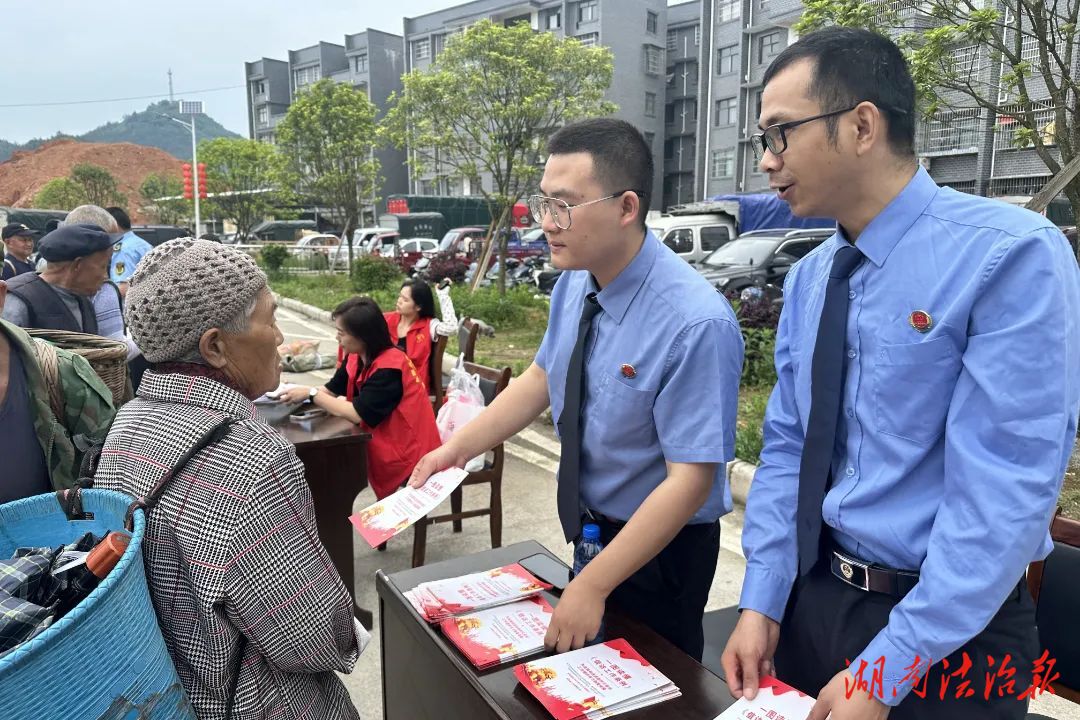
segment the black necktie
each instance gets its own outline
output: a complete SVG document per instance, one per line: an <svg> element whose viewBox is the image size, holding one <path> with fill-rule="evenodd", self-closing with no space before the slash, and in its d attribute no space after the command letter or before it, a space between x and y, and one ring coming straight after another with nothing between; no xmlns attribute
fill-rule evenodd
<svg viewBox="0 0 1080 720"><path fill-rule="evenodd" d="M584 371L584 355L585 345L593 317L602 309L596 299L596 293L589 293L585 298L579 324L577 338L567 368L563 408L558 422L560 431L561 450L558 474L557 501L558 510L566 541L571 542L577 537L581 526L581 514L579 490L581 450L580 419Z"/></svg>
<svg viewBox="0 0 1080 720"><path fill-rule="evenodd" d="M835 254L828 282L812 360L811 379L811 406L800 465L797 519L797 534L800 575L804 575L812 569L820 557L820 543L822 524L822 506L829 480L838 424L844 377L847 314L849 302L849 277L865 256L854 245L844 244Z"/></svg>

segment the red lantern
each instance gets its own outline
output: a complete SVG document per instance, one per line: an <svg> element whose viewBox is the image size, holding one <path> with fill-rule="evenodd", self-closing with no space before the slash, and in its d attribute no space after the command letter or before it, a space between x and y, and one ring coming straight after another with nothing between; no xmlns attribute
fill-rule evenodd
<svg viewBox="0 0 1080 720"><path fill-rule="evenodd" d="M183 195L184 199L191 199L194 197L193 190L193 186L192 167L190 163L185 163L182 165L183 185Z"/></svg>

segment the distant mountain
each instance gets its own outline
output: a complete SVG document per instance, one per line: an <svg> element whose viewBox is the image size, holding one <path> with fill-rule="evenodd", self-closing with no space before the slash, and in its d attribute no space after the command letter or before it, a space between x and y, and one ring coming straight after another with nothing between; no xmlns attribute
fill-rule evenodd
<svg viewBox="0 0 1080 720"><path fill-rule="evenodd" d="M149 106L143 111L124 116L121 121L108 123L79 136L58 134L52 138L31 140L21 146L0 139L0 163L8 159L14 151L34 149L46 142L57 138L66 137L85 142L111 143L126 142L162 149L177 158L191 160L191 135L189 129L169 119L170 116L189 122L191 117L176 112L176 102L162 101ZM199 142L220 137L241 137L222 126L207 114L196 117L196 134Z"/></svg>

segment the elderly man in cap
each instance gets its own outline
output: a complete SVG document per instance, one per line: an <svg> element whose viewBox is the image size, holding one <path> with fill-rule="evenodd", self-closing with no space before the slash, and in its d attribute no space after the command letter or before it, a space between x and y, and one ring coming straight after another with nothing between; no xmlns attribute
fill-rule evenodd
<svg viewBox="0 0 1080 720"><path fill-rule="evenodd" d="M282 341L266 276L248 255L230 246L187 238L165 242L144 256L131 280L124 311L131 333L151 364L134 399L121 408L105 442L95 476L95 486L145 497L162 477L163 469L173 467L214 428L220 435L192 456L186 470L173 473L148 521L144 560L151 595L166 642L198 718L248 717L253 718L354 720L359 716L335 672L350 672L369 637L353 618L353 602L318 536L311 494L294 447L260 417L252 401L279 384L281 366L276 348Z"/></svg>
<svg viewBox="0 0 1080 720"><path fill-rule="evenodd" d="M5 247L5 252L1 279L8 280L18 275L34 271L34 265L28 261L33 249L33 231L25 225L20 223L12 223L5 226L2 231L2 240Z"/></svg>
<svg viewBox="0 0 1080 720"><path fill-rule="evenodd" d="M20 327L50 329L99 334L98 323L92 300L107 279L113 241L109 234L97 226L78 224L63 226L45 236L40 243L39 254L49 263L42 273L23 273L8 282L9 296L3 310L3 318Z"/></svg>

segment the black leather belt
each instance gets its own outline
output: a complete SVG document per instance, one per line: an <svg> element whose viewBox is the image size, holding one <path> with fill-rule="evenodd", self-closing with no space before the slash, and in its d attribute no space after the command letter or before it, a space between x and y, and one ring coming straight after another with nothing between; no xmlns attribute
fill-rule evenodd
<svg viewBox="0 0 1080 720"><path fill-rule="evenodd" d="M834 549L830 554L831 573L848 585L867 592L880 592L900 599L913 589L920 579L918 573L887 568L862 561L840 549Z"/></svg>

